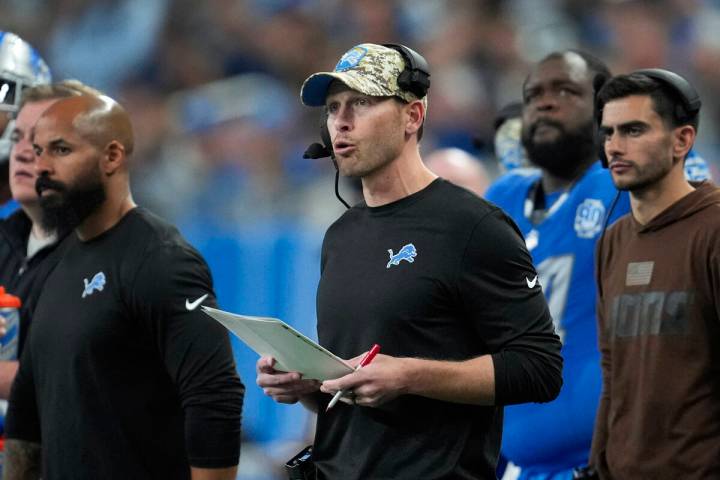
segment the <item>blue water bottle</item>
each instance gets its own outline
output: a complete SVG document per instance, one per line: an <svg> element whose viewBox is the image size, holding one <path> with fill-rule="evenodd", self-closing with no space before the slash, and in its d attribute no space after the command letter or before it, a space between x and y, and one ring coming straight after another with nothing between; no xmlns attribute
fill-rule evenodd
<svg viewBox="0 0 720 480"><path fill-rule="evenodd" d="M0 286L0 315L5 323L6 334L0 338L0 360L17 360L20 323L19 310L21 306L21 299L6 292L4 287Z"/></svg>
<svg viewBox="0 0 720 480"><path fill-rule="evenodd" d="M21 299L5 292L4 287L0 286L0 317L4 320L6 333L4 336L0 337L0 360L16 360L18 353L19 332L20 326L19 310L21 306ZM0 434L4 434L4 424L5 414L7 410L7 400L0 400ZM0 448L0 476L2 473L2 469L4 461L4 444ZM1 437L0 440L5 440Z"/></svg>

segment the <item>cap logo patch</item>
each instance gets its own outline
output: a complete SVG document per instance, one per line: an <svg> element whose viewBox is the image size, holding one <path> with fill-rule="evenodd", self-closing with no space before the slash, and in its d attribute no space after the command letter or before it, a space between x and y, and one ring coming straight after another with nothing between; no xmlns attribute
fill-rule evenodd
<svg viewBox="0 0 720 480"><path fill-rule="evenodd" d="M337 64L335 68L335 72L342 72L350 69L356 66L367 53L368 51L365 47L356 46L350 50L345 53Z"/></svg>

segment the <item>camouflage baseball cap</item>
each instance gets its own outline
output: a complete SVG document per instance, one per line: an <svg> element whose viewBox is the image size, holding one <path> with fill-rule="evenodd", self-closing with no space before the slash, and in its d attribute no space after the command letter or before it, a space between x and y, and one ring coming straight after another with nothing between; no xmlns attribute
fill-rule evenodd
<svg viewBox="0 0 720 480"><path fill-rule="evenodd" d="M405 61L399 52L391 48L376 44L366 43L355 46L345 53L335 67L334 72L322 72L316 73L307 78L301 87L301 98L304 105L311 106L324 106L328 89L333 80L339 80L350 88L357 91L370 96L396 96L408 102L419 99L412 93L401 89L397 83L397 78L405 68ZM427 108L427 95L422 99Z"/></svg>

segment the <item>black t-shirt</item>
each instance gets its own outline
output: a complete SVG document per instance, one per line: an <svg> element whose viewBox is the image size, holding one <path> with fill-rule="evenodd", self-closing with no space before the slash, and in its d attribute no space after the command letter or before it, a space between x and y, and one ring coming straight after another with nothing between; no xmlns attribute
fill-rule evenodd
<svg viewBox="0 0 720 480"><path fill-rule="evenodd" d="M502 405L532 401L549 401L557 395L561 382L560 341L557 337L529 254L514 223L499 208L439 178L422 191L393 203L372 209L362 204L349 210L328 230L323 244L321 277L317 301L319 342L342 358L352 358L378 342L382 353L393 356L460 361L492 353L495 371L497 406L478 406L445 402L418 396L404 395L375 409L341 404L318 417L314 456L321 478L366 479L461 479L494 478L501 437Z"/></svg>
<svg viewBox="0 0 720 480"><path fill-rule="evenodd" d="M31 258L27 258L27 246L32 224L28 216L22 210L18 210L7 218L0 220L0 285L5 287L5 291L20 298L22 303L20 310L20 331L18 347L18 353L21 354L36 302L48 272L57 262L58 258L62 255L59 241L46 246L37 251ZM67 232L58 235L59 239L65 237Z"/></svg>
<svg viewBox="0 0 720 480"><path fill-rule="evenodd" d="M104 479L189 478L189 467L225 467L237 464L240 447L240 417L244 389L237 375L226 329L196 308L190 309L198 298L208 295L203 304L215 306L210 272L201 255L184 241L176 229L139 207L129 212L115 227L85 243L72 234L64 256L47 279L34 316L33 324L11 395L7 424L7 437L42 443L43 478Z"/></svg>

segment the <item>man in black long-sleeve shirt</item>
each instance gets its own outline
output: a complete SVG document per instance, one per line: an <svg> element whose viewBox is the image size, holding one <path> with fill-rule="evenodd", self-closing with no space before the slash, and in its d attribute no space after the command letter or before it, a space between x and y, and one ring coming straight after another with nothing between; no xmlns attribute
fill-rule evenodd
<svg viewBox="0 0 720 480"><path fill-rule="evenodd" d="M299 400L319 412L313 455L319 478L384 479L494 478L500 442L503 404L552 400L560 391L562 362L559 342L530 257L516 226L502 211L465 190L436 177L423 164L417 147L427 107L424 59L412 51L364 43L347 52L332 73L314 74L304 83L301 96L306 105L326 107L328 132L341 175L361 177L364 201L349 210L329 228L324 240L317 302L319 343L356 365L361 354L376 342L383 350L371 364L347 376L321 383L301 379L299 374L274 371L272 358L264 357L258 361L258 383L277 401L291 403ZM340 390L353 391L343 404L324 412L330 395ZM397 86L403 71L411 70L409 58L419 67L410 85Z"/></svg>
<svg viewBox="0 0 720 480"><path fill-rule="evenodd" d="M63 245L63 255L44 284L11 394L6 433L5 477L12 480L44 478L102 479L152 479L235 480L240 446L240 416L244 389L236 373L227 331L196 308L202 303L215 304L210 271L199 253L186 243L175 228L134 204L129 188L127 160L134 146L130 120L122 107L107 96L86 94L57 101L44 112L35 126L33 142L43 223L47 229L74 227Z"/></svg>

